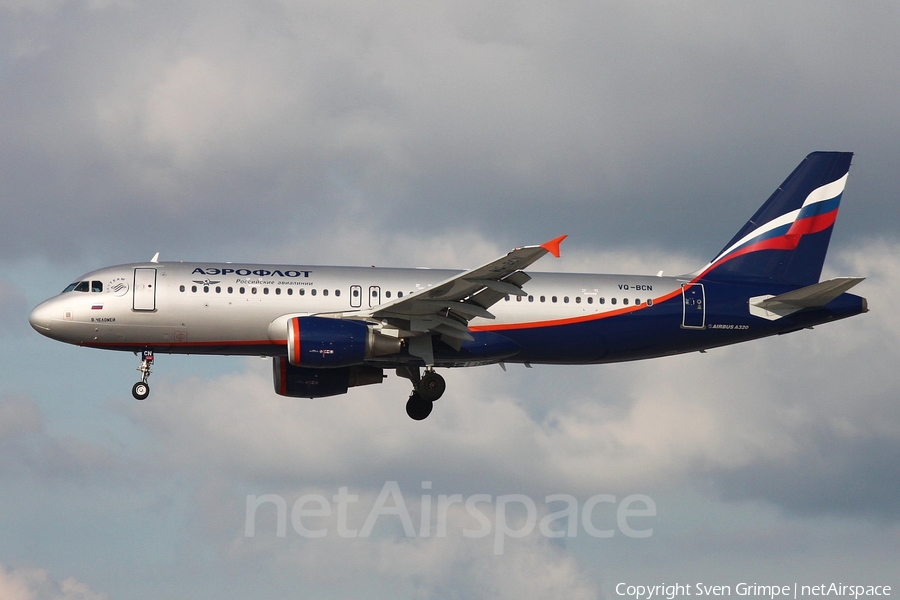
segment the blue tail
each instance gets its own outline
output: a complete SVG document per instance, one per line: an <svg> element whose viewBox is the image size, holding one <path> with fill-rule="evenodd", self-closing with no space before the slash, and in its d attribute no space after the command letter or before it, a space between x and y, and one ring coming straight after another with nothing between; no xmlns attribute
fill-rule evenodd
<svg viewBox="0 0 900 600"><path fill-rule="evenodd" d="M699 278L723 282L752 281L804 286L818 283L849 170L852 152L815 152L808 155L804 160L712 261L695 276Z"/></svg>

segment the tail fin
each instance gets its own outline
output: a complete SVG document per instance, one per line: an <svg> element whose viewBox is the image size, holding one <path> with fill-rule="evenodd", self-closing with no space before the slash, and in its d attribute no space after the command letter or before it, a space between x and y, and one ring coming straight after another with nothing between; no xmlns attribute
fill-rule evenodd
<svg viewBox="0 0 900 600"><path fill-rule="evenodd" d="M807 286L818 282L849 170L852 152L813 152L802 162L713 260L694 276L700 278L719 281L756 281Z"/></svg>

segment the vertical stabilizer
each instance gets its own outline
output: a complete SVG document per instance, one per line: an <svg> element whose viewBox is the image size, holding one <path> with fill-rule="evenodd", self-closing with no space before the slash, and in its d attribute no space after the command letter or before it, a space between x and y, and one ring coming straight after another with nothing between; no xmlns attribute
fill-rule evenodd
<svg viewBox="0 0 900 600"><path fill-rule="evenodd" d="M696 275L700 278L719 281L757 281L805 286L818 282L849 170L852 152L813 152L802 162L713 260Z"/></svg>

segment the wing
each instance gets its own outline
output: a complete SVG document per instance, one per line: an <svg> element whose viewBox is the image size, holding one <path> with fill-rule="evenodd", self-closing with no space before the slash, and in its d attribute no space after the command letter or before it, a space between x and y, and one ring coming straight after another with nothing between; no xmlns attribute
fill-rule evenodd
<svg viewBox="0 0 900 600"><path fill-rule="evenodd" d="M516 248L504 256L482 266L462 273L410 295L386 303L355 315L376 319L403 331L405 337L409 337L411 354L423 358L427 364L433 364L430 336L439 335L444 342L458 350L462 342L474 340L468 328L469 321L476 317L494 319L488 308L507 295L526 296L521 287L531 279L523 270L548 253L559 258L561 242L568 236L564 235L540 245Z"/></svg>

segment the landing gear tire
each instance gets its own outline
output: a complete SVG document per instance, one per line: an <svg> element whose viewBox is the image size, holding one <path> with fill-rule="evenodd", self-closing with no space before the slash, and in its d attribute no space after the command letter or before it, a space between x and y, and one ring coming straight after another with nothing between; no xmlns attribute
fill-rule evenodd
<svg viewBox="0 0 900 600"><path fill-rule="evenodd" d="M146 349L141 352L141 364L137 369L141 374L141 380L135 384L132 389L132 394L135 399L140 400L146 399L149 395L150 391L150 387L147 381L152 371L152 365L154 361L154 353L152 349Z"/></svg>
<svg viewBox="0 0 900 600"><path fill-rule="evenodd" d="M446 389L446 383L443 377L433 371L426 371L422 376L416 388L417 393L424 399L430 402L438 400L443 394Z"/></svg>
<svg viewBox="0 0 900 600"><path fill-rule="evenodd" d="M138 400L144 400L149 396L150 390L149 384L145 382L139 382L133 385L132 391L133 397Z"/></svg>
<svg viewBox="0 0 900 600"><path fill-rule="evenodd" d="M412 392L406 406L407 415L414 420L419 421L423 420L429 416L433 409L433 402L424 398L418 392Z"/></svg>

